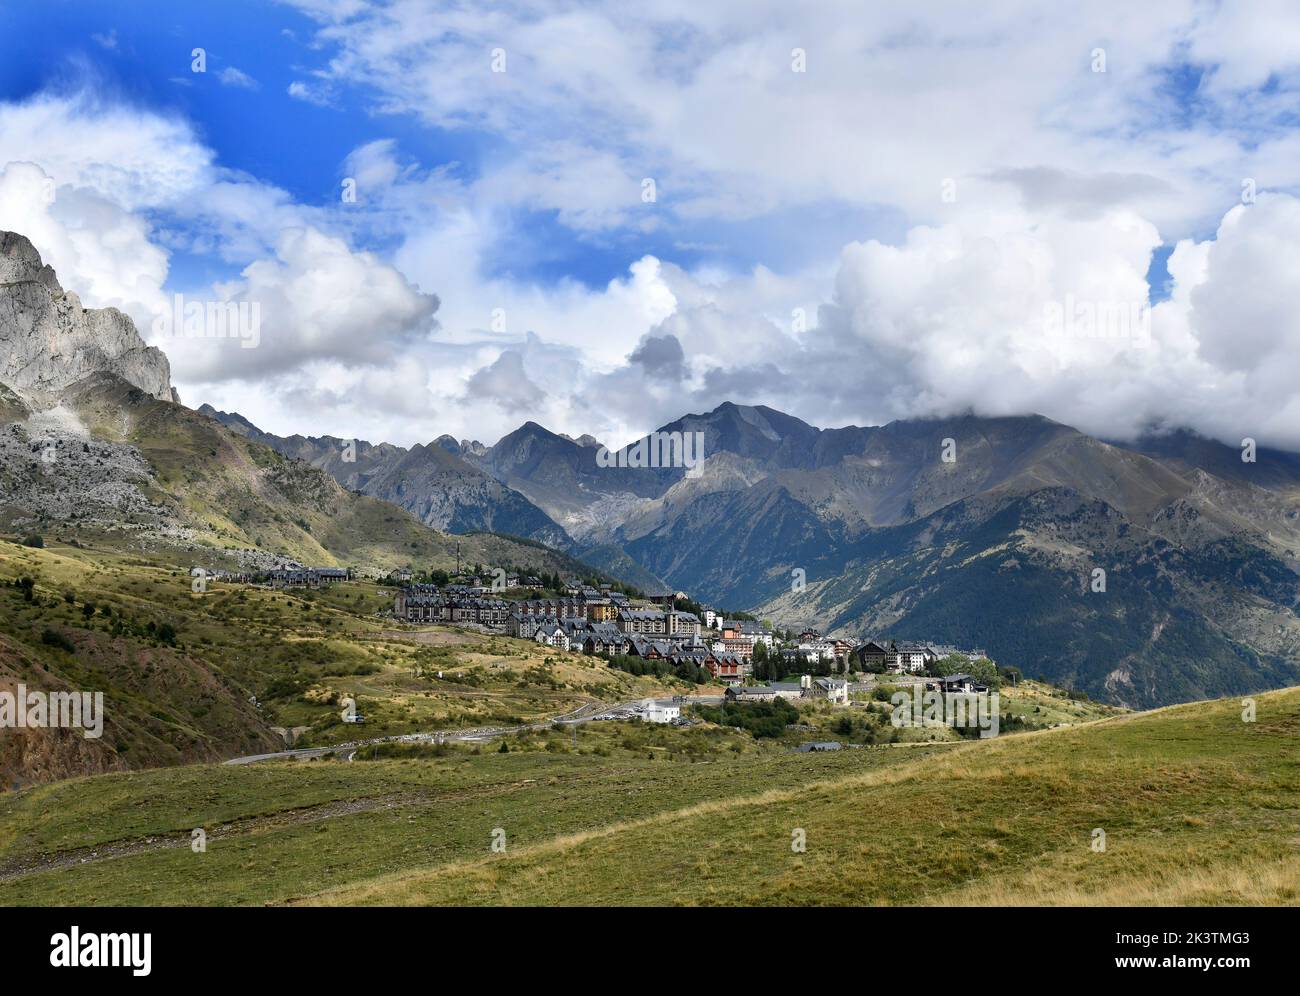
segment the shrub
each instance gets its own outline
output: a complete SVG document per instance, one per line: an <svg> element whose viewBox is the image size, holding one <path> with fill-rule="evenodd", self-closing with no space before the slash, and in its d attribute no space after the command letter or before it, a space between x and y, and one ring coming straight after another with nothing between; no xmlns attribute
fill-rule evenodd
<svg viewBox="0 0 1300 996"><path fill-rule="evenodd" d="M38 534L30 534L21 540L22 545L32 548L44 548L44 541L42 536Z"/></svg>
<svg viewBox="0 0 1300 996"><path fill-rule="evenodd" d="M43 644L61 649L71 654L75 654L76 649L73 643L65 634L49 628L46 628L42 633L41 639Z"/></svg>

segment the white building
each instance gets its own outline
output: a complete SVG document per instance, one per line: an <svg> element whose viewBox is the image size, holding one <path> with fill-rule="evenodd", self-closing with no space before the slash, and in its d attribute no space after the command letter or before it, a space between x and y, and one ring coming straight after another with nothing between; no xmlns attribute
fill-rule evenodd
<svg viewBox="0 0 1300 996"><path fill-rule="evenodd" d="M649 699L643 701L641 711L647 722L666 724L680 719L680 706L673 704L664 704Z"/></svg>
<svg viewBox="0 0 1300 996"><path fill-rule="evenodd" d="M803 654L806 660L812 663L833 663L835 659L835 644L829 641L801 642L797 648L799 653Z"/></svg>
<svg viewBox="0 0 1300 996"><path fill-rule="evenodd" d="M562 626L557 623L538 627L534 635L535 642L566 651L570 650L570 641L568 635Z"/></svg>

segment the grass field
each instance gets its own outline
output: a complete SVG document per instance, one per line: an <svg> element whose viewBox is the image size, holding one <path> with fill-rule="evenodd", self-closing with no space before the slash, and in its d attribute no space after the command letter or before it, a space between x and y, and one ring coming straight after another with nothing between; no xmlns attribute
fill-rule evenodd
<svg viewBox="0 0 1300 996"><path fill-rule="evenodd" d="M339 702L350 695L367 719L367 736L484 725L510 725L555 715L592 701L621 701L667 690L686 691L687 685L632 676L580 655L560 653L526 641L455 631L412 628L377 613L392 606L392 590L369 582L351 582L316 591L283 590L210 582L203 593L193 592L187 567L114 549L53 543L41 550L0 541L0 685L103 691L106 717L103 739L88 742L67 731L0 739L0 777L5 787L80 773L220 759L285 747L275 728L295 731L297 747L352 740L358 729L342 722ZM15 584L20 578L33 579L29 593Z"/></svg>
<svg viewBox="0 0 1300 996"><path fill-rule="evenodd" d="M720 728L656 729L634 724L590 724L577 733L550 730L506 741L511 749L451 747L398 759L280 763L244 768L205 765L66 781L0 798L0 896L5 903L672 904L1295 903L1300 900L1300 689L1257 695L1257 721L1243 722L1239 700L1200 703L985 741L892 744L811 756L757 747L742 734ZM208 833L206 852L189 847L195 827ZM490 849L496 830L504 832L505 853ZM798 830L806 833L806 851L791 849ZM1096 850L1095 830L1105 831L1105 851Z"/></svg>

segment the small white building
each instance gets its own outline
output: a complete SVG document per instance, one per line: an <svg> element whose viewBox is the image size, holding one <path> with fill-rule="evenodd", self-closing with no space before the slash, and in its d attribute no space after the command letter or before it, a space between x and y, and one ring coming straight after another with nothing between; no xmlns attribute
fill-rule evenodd
<svg viewBox="0 0 1300 996"><path fill-rule="evenodd" d="M680 706L673 704L663 704L650 699L643 701L641 711L647 722L666 724L680 719Z"/></svg>

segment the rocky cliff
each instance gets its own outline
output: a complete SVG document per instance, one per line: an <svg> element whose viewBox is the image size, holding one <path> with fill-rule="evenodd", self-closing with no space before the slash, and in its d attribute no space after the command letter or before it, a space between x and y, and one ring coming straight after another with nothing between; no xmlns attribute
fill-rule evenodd
<svg viewBox="0 0 1300 996"><path fill-rule="evenodd" d="M84 309L76 293L63 291L53 269L44 263L29 239L12 232L0 232L0 319L0 382L37 404L55 400L66 388L96 373L107 372L117 376L159 400L177 401L171 385L168 359L160 350L146 345L129 317L115 309Z"/></svg>

